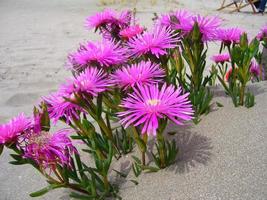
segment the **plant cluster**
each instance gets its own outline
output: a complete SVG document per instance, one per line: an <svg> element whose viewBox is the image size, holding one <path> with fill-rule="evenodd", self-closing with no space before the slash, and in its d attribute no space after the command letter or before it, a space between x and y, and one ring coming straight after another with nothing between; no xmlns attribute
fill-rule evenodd
<svg viewBox="0 0 267 200"><path fill-rule="evenodd" d="M143 171L154 172L167 167L175 162L179 150L174 140L169 141L163 132L170 121L180 126L191 119L198 123L200 115L209 112L212 98L212 94L208 86L215 83L217 77L236 106L243 105L250 107L254 104L254 96L245 89L248 82L263 79L263 68L258 64L261 56L259 49L260 43L266 46L267 36L266 28L252 41L248 43L247 34L237 28L226 29L221 27L222 20L216 17L195 15L187 11L183 10L163 15L154 19L154 25L150 30L138 24L133 13L129 11L117 12L109 8L86 19L85 28L94 29L102 36L102 40L96 42L91 41L81 44L77 50L69 54L68 58L67 67L72 72L73 76L60 85L56 92L42 98L42 102L35 108L32 117L27 117L22 113L7 123L0 126L0 155L5 147L13 150L11 164L17 165L30 164L46 177L48 186L29 195L33 197L42 195L55 188L70 188L73 192L69 195L78 199L105 199L109 197L119 198L118 189L110 180L111 164L114 160L119 160L122 155L132 152L135 145L139 149L140 157L133 156L133 172L137 176ZM205 77L208 45L210 41L221 41L220 54L211 57L216 64L210 74ZM50 120L54 125L60 121L65 123L68 127L52 133ZM155 148L149 151L147 145L149 139L155 140ZM146 158L147 153L152 155L154 161L148 162ZM91 159L81 158L81 152L89 155ZM226 49L228 53L222 53Z"/></svg>

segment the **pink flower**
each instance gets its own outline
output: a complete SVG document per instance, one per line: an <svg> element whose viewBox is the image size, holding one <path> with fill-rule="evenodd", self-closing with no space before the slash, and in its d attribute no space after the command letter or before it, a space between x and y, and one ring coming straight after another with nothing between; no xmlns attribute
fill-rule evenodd
<svg viewBox="0 0 267 200"><path fill-rule="evenodd" d="M99 29L101 34L105 39L112 40L119 40L119 34L121 30L126 28L130 26L132 16L130 11L123 11L120 13L118 13L111 9L107 9L102 12L100 12L92 16L87 17L85 24L85 27L90 29L92 28Z"/></svg>
<svg viewBox="0 0 267 200"><path fill-rule="evenodd" d="M230 28L226 29L218 29L216 32L216 39L224 43L229 44L234 43L238 43L240 42L240 38L241 36L244 32L244 31L238 28Z"/></svg>
<svg viewBox="0 0 267 200"><path fill-rule="evenodd" d="M233 70L231 67L226 73L225 76L225 78L224 78L226 82L228 82Z"/></svg>
<svg viewBox="0 0 267 200"><path fill-rule="evenodd" d="M84 112L84 110L79 106L71 102L66 100L67 99L75 100L74 89L74 87L72 83L67 83L69 84L63 84L57 92L53 93L46 97L43 97L43 99L47 105L50 118L52 119L55 124L60 118L68 123L73 119L79 119L80 112Z"/></svg>
<svg viewBox="0 0 267 200"><path fill-rule="evenodd" d="M229 62L230 61L230 57L229 53L226 53L222 54L217 54L212 56L211 58L214 62L219 63Z"/></svg>
<svg viewBox="0 0 267 200"><path fill-rule="evenodd" d="M262 40L265 36L267 39L267 25L266 25L262 27L260 31L257 35L257 39Z"/></svg>
<svg viewBox="0 0 267 200"><path fill-rule="evenodd" d="M114 65L122 64L126 59L126 50L121 47L119 43L115 44L114 42L106 40L102 40L101 42L89 42L85 45L81 45L78 51L77 52L70 55L69 58L70 63L72 63L72 69L78 71L80 71L89 66L104 67L110 67Z"/></svg>
<svg viewBox="0 0 267 200"><path fill-rule="evenodd" d="M112 22L116 15L116 14L113 10L109 9L105 9L103 12L99 12L94 15L90 16L86 18L85 27L90 28L88 29L94 28L98 28Z"/></svg>
<svg viewBox="0 0 267 200"><path fill-rule="evenodd" d="M260 72L260 68L258 64L255 60L252 60L251 62L250 69L250 73L254 75L255 76L259 76Z"/></svg>
<svg viewBox="0 0 267 200"><path fill-rule="evenodd" d="M168 86L165 83L160 90L158 85L152 85L138 86L138 89L134 88L134 92L127 97L123 100L121 105L126 111L119 112L118 115L121 119L120 121L126 128L130 125L137 126L142 125L142 134L155 135L159 125L158 119L167 118L171 120L177 124L182 124L182 121L188 120L192 120L193 113L192 106L189 101L188 98L189 93L183 94L181 88L175 89L174 85Z"/></svg>
<svg viewBox="0 0 267 200"><path fill-rule="evenodd" d="M163 26L170 27L174 30L180 30L185 32L189 32L192 28L192 13L189 12L185 10L178 10L178 11L168 14L162 15L159 19L158 21L159 25Z"/></svg>
<svg viewBox="0 0 267 200"><path fill-rule="evenodd" d="M67 136L71 131L64 129L51 134L43 131L38 133L33 132L29 134L26 138L25 152L24 156L35 161L38 165L44 169L49 168L52 170L54 170L58 164L62 167L66 166L72 168L71 159L71 154L77 152L71 141Z"/></svg>
<svg viewBox="0 0 267 200"><path fill-rule="evenodd" d="M102 69L98 70L97 68L87 68L76 77L73 79L74 91L77 92L86 93L93 96L97 96L97 94L104 91L111 85L107 78L107 76L103 71Z"/></svg>
<svg viewBox="0 0 267 200"><path fill-rule="evenodd" d="M138 25L133 25L135 26L131 26L124 29L120 31L120 36L121 34L122 38L128 40L140 34L144 31L144 28Z"/></svg>
<svg viewBox="0 0 267 200"><path fill-rule="evenodd" d="M164 70L159 67L159 65L151 63L150 61L146 62L142 61L141 62L137 64L133 64L126 67L121 68L123 69L119 69L110 77L112 78L114 83L115 83L120 87L127 89L127 88L136 86L138 84L142 85L145 84L154 84L158 82L162 81L162 79L165 75Z"/></svg>
<svg viewBox="0 0 267 200"><path fill-rule="evenodd" d="M18 137L31 127L31 119L28 118L22 113L15 117L8 122L8 123L0 125L0 144L4 144L16 142Z"/></svg>
<svg viewBox="0 0 267 200"><path fill-rule="evenodd" d="M259 65L255 59L254 58L251 62L250 68L250 72L252 76L257 77L259 77L261 73L261 69Z"/></svg>
<svg viewBox="0 0 267 200"><path fill-rule="evenodd" d="M85 27L90 28L88 29L94 28L96 29L102 27L108 28L107 26L115 25L122 26L126 26L130 23L131 19L131 13L128 11L124 11L120 13L118 13L111 9L105 9L104 11L96 13L95 15L90 16L86 18Z"/></svg>
<svg viewBox="0 0 267 200"><path fill-rule="evenodd" d="M205 41L210 41L215 40L216 34L217 33L216 31L221 25L222 21L220 18L212 16L208 16L206 17L199 15L192 17L193 20L192 25L193 25L196 21L198 25L201 33L202 35L202 40Z"/></svg>
<svg viewBox="0 0 267 200"><path fill-rule="evenodd" d="M164 28L157 26L153 30L149 32L145 32L144 34L140 35L129 40L128 44L130 52L131 55L139 57L145 54L151 54L157 57L158 58L163 55L167 54L167 50L170 49L177 47L176 43L180 40L176 37L178 35L173 33L175 32L168 28Z"/></svg>

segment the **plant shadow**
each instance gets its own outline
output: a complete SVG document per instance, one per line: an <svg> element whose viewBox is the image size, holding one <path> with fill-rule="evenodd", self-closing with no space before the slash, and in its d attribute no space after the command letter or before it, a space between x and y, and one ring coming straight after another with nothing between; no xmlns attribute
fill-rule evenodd
<svg viewBox="0 0 267 200"><path fill-rule="evenodd" d="M120 162L119 169L117 169L117 172L113 171L115 172L115 176L113 176L113 181L112 181L115 185L120 186L126 183L127 182L127 178L126 178L129 174L132 168L131 169L131 164L130 160L126 159L125 160ZM122 174L119 174L120 173Z"/></svg>
<svg viewBox="0 0 267 200"><path fill-rule="evenodd" d="M248 85L248 91L250 91L256 96L260 94L265 93L267 90L266 85L267 87L267 83L266 81L262 81L260 82L261 84L260 86L259 83L252 84Z"/></svg>
<svg viewBox="0 0 267 200"><path fill-rule="evenodd" d="M166 128L166 139L170 141L174 139L179 150L175 163L166 169L174 171L177 173L185 173L189 172L191 168L196 167L201 164L203 165L207 165L211 159L212 155L212 142L210 138L197 133L195 133L190 130L190 126L178 126L171 124ZM148 146L149 151L153 151L151 150L154 149L154 142L150 142ZM150 162L153 160L152 156L148 154Z"/></svg>

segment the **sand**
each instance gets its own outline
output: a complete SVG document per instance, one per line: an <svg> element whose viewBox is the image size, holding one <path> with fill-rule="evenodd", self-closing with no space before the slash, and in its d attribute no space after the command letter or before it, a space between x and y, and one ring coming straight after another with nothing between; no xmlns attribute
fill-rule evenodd
<svg viewBox="0 0 267 200"><path fill-rule="evenodd" d="M221 199L246 200L265 200L267 196L266 158L267 102L267 82L254 85L252 90L256 92L256 106L250 109L242 108L234 108L229 98L221 96L222 92L218 92L215 99L224 104L224 108L218 108L203 118L199 125L185 128L177 128L178 132L175 136L180 147L181 153L176 164L172 168L153 174L144 174L138 178L139 186L134 186L129 182L121 184L121 195L123 199L186 200L217 200ZM86 16L104 8L95 0L55 0L51 1L35 0L0 0L0 123L4 123L10 118L20 112L31 113L33 105L39 101L39 97L57 89L58 84L71 74L63 68L67 55L77 47L79 43L89 39L96 40L97 36L91 32L84 30L83 23ZM253 37L267 21L267 15L262 16L252 14L249 7L244 9L242 13L229 13L229 9L220 12L216 11L220 4L220 0L202 0L158 1L156 5L152 6L149 0L139 0L136 6L138 11L137 15L142 25L150 25L154 12L160 13L179 8L185 8L197 13L208 15L217 15L223 18L225 26L235 26L243 28ZM15 167L7 163L10 159L7 150L0 158L0 200L30 200L28 194L47 184L30 166ZM39 199L69 199L67 191L58 190ZM131 8L135 6L133 2L125 0L123 4L116 4L108 6L117 9ZM218 51L218 44L212 43L209 52L209 56Z"/></svg>

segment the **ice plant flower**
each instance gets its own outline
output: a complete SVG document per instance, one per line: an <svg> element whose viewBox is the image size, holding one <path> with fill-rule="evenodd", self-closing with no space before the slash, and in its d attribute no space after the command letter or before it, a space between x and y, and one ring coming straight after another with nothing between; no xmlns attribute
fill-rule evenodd
<svg viewBox="0 0 267 200"><path fill-rule="evenodd" d="M251 62L250 69L250 73L254 76L258 77L260 74L260 68L257 62L255 61L257 60L252 60Z"/></svg>
<svg viewBox="0 0 267 200"><path fill-rule="evenodd" d="M109 23L113 21L116 15L116 13L111 9L105 9L103 12L99 12L94 15L90 16L86 18L85 27L90 29L94 28L96 29L102 26L104 26Z"/></svg>
<svg viewBox="0 0 267 200"><path fill-rule="evenodd" d="M244 31L238 28L228 28L226 29L218 29L216 32L216 40L218 40L226 44L237 43L239 43L241 35L246 32L244 32Z"/></svg>
<svg viewBox="0 0 267 200"><path fill-rule="evenodd" d="M125 109L117 115L121 118L120 122L126 127L130 125L137 126L142 125L142 134L155 135L157 134L157 130L159 126L159 119L166 117L177 124L182 124L182 122L187 120L191 120L193 115L193 111L192 106L188 98L189 93L182 94L182 89L179 87L177 90L173 85L167 86L165 83L160 90L158 85L148 85L140 86L140 85L136 88L134 88L134 92L124 99L123 100L121 106Z"/></svg>
<svg viewBox="0 0 267 200"><path fill-rule="evenodd" d="M85 27L89 29L95 28L96 29L97 29L101 27L109 28L107 26L115 25L122 26L128 26L131 20L131 13L128 11L124 11L120 13L118 13L115 11L111 9L105 9L104 11L96 13L95 15L89 16L86 18Z"/></svg>
<svg viewBox="0 0 267 200"><path fill-rule="evenodd" d="M205 17L200 15L197 15L192 17L193 20L192 21L193 24L192 25L195 23L197 23L199 27L200 31L202 35L202 40L205 41L211 41L215 40L216 34L216 30L221 26L222 22L223 21L219 18L214 16L209 16Z"/></svg>
<svg viewBox="0 0 267 200"><path fill-rule="evenodd" d="M226 82L229 82L229 79L232 73L233 69L231 67L226 73L224 78Z"/></svg>
<svg viewBox="0 0 267 200"><path fill-rule="evenodd" d="M94 28L95 28L95 30L99 29L102 36L106 39L111 40L115 39L118 40L119 38L118 36L120 31L130 26L132 16L130 11L122 11L121 13L117 13L117 12L111 9L106 9L102 12L100 12L86 18L85 27L89 29Z"/></svg>
<svg viewBox="0 0 267 200"><path fill-rule="evenodd" d="M221 54L217 54L212 56L211 58L214 62L219 63L229 62L230 61L230 57L229 53L225 53Z"/></svg>
<svg viewBox="0 0 267 200"><path fill-rule="evenodd" d="M8 122L8 123L0 125L0 144L4 144L16 142L17 138L27 130L31 127L31 119L28 118L22 113L15 117Z"/></svg>
<svg viewBox="0 0 267 200"><path fill-rule="evenodd" d="M138 84L142 85L145 84L154 84L161 81L165 74L163 68L162 70L158 64L154 64L149 61L145 62L146 61L141 61L141 62L137 64L133 64L122 68L123 69L118 69L115 73L111 75L111 78L115 84L122 88L128 89L127 88L136 86Z"/></svg>
<svg viewBox="0 0 267 200"><path fill-rule="evenodd" d="M262 27L260 31L257 35L257 39L262 40L265 36L267 39L267 25L266 25Z"/></svg>
<svg viewBox="0 0 267 200"><path fill-rule="evenodd" d="M66 98L69 99L75 100L74 89L74 87L72 83L67 83L69 84L63 84L57 92L52 93L46 97L42 97L42 98L47 105L48 107L49 116L55 124L60 119L65 120L68 124L73 118L78 119L79 117L79 113L84 111L81 107L71 102L66 100Z"/></svg>
<svg viewBox="0 0 267 200"><path fill-rule="evenodd" d="M49 168L53 170L58 165L72 168L71 159L71 155L76 152L76 150L71 141L67 135L71 132L67 129L63 129L52 134L44 131L37 133L33 132L27 136L25 148L25 152L24 156L35 161L43 170Z"/></svg>
<svg viewBox="0 0 267 200"><path fill-rule="evenodd" d="M193 14L185 10L178 10L178 11L168 14L163 15L159 18L158 23L159 25L169 27L174 30L179 30L185 32L189 32L192 28L192 18Z"/></svg>
<svg viewBox="0 0 267 200"><path fill-rule="evenodd" d="M263 69L263 68L260 67L260 66L254 58L251 62L250 69L250 73L252 77L251 76L252 81L258 80L262 79L260 80L264 80L265 76Z"/></svg>
<svg viewBox="0 0 267 200"><path fill-rule="evenodd" d="M74 85L73 91L76 92L86 93L92 96L97 96L97 94L106 90L106 89L112 84L108 81L106 73L101 69L94 68L90 67L92 68L87 68L76 77L74 79L69 81L70 84L72 80L73 81L73 87Z"/></svg>
<svg viewBox="0 0 267 200"><path fill-rule="evenodd" d="M130 55L134 56L139 57L145 54L151 55L149 54L151 54L157 57L158 58L163 55L167 55L167 50L170 49L174 48L178 45L176 44L179 40L179 39L175 33L169 28L162 27L158 26L157 25L154 29L148 32L143 33L143 34L133 38L129 40L128 44L130 53Z"/></svg>
<svg viewBox="0 0 267 200"><path fill-rule="evenodd" d="M115 65L121 64L125 62L127 50L121 47L119 43L116 43L112 41L107 40L103 40L99 42L89 42L85 45L81 45L78 51L69 55L69 62L73 63L72 64L71 67L72 69L77 71L81 71L87 67L89 66L102 67L109 67Z"/></svg>
<svg viewBox="0 0 267 200"><path fill-rule="evenodd" d="M124 29L120 31L120 34L123 39L128 40L140 34L144 31L144 28L139 25L133 25L135 26L131 26Z"/></svg>

